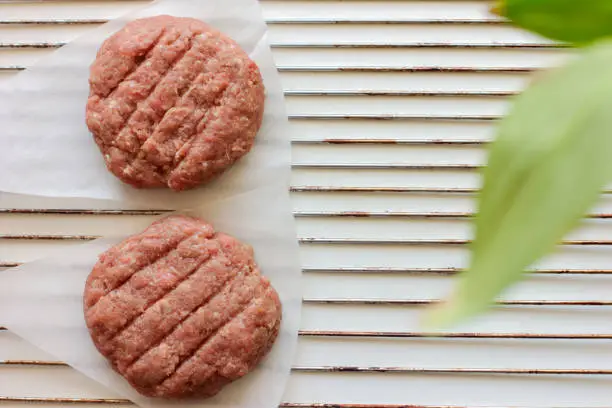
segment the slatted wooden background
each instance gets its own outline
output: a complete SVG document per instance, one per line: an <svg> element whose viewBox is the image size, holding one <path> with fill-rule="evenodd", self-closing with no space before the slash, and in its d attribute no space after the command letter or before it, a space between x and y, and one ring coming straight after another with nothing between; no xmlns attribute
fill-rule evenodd
<svg viewBox="0 0 612 408"><path fill-rule="evenodd" d="M495 311L442 337L424 338L416 326L423 306L444 296L451 287L453 275L466 265L465 241L470 239L469 218L474 209L472 197L480 182L476 171L485 159L483 148L490 139L496 119L506 111L510 97L526 85L532 71L559 63L572 53L512 27L488 15L488 3L477 0L262 0L275 55L287 94L294 148L293 197L303 255L304 299L302 330L294 367L282 407L386 408L413 407L612 407L612 200L609 194L555 255L540 263L530 278L511 291ZM120 209L98 203L44 200L0 194L0 264L3 270L94 237L120 231L136 219L153 216L153 212ZM0 1L0 85L92 26L131 10L147 1L72 1ZM46 406L122 404L126 402L2 329L0 333L0 408L20 408L33 401Z"/></svg>

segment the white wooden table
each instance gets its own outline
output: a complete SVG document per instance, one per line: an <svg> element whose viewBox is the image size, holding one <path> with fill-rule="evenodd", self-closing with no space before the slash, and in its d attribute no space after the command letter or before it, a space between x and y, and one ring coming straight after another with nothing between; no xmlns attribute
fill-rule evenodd
<svg viewBox="0 0 612 408"><path fill-rule="evenodd" d="M472 196L479 183L476 169L485 159L483 147L491 137L495 119L506 111L509 97L524 87L532 70L556 64L571 54L540 39L512 28L487 14L488 3L476 0L262 0L283 81L292 122L294 149L293 198L303 252L304 304L301 336L294 369L285 394L283 407L397 408L402 407L612 407L612 246L601 240L612 239L612 199L606 195L590 220L570 238L591 245L568 245L538 266L538 272L507 294L504 306L446 336L426 339L419 335L417 323L424 304L443 297L451 287L454 273L466 264L465 240L470 239L469 216L474 209ZM70 203L0 195L0 271L99 235L119 231L138 217L153 217L153 212L128 212L83 201ZM7 81L39 59L91 27L147 1L72 1L0 1L0 81ZM55 360L4 330L0 331L0 408L16 408L34 400L45 406L120 404L119 398L65 366L47 363Z"/></svg>

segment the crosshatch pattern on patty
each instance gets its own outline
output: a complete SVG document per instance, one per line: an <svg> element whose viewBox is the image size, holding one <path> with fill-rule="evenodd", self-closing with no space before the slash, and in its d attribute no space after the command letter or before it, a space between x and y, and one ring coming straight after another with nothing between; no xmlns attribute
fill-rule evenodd
<svg viewBox="0 0 612 408"><path fill-rule="evenodd" d="M262 78L258 67L240 47L231 39L199 20L166 16L159 16L133 21L103 43L91 68L90 79L90 94L87 105L87 123L110 171L124 182L139 188L167 187L179 191L193 188L216 177L250 151L263 119L265 92Z"/></svg>
<svg viewBox="0 0 612 408"><path fill-rule="evenodd" d="M154 223L142 233L131 237L101 255L86 284L84 299L86 321L97 349L111 362L114 369L122 375L142 394L155 397L211 396L220 391L223 386L245 375L255 367L271 348L278 334L281 318L281 307L278 295L256 266L252 248L225 234L215 232L212 226L200 220L183 216L170 216Z"/></svg>

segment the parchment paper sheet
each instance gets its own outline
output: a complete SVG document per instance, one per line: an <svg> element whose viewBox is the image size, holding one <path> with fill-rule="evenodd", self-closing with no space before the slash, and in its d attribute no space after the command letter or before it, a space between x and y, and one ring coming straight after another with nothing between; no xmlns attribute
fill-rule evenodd
<svg viewBox="0 0 612 408"><path fill-rule="evenodd" d="M274 182L284 183L289 176L290 142L282 88L267 40L267 29L258 2L254 0L160 0L152 5L96 28L54 52L36 65L0 85L0 192L61 197L74 197L118 200L143 207L171 208L180 209L207 200L258 188ZM177 194L166 189L154 190L138 190L123 184L107 171L101 155L85 123L85 106L88 94L89 68L101 43L132 19L161 14L199 18L236 40L258 65L263 76L267 94L264 121L253 150L230 170L211 185L192 191Z"/></svg>
<svg viewBox="0 0 612 408"><path fill-rule="evenodd" d="M290 173L290 142L281 86L266 39L266 27L256 0L162 0L135 13L95 29L56 52L2 87L0 93L0 205L15 193L54 197L99 199L116 200L119 207L196 209L188 212L206 219L218 230L228 233L252 245L262 273L270 278L283 303L283 322L280 335L270 355L256 371L227 387L214 399L175 403L142 397L115 373L95 349L85 326L82 304L84 283L99 254L125 237L108 237L62 251L52 257L0 272L0 324L109 388L144 407L197 406L220 408L273 408L279 404L290 370L297 341L301 307L300 262L288 189ZM102 41L133 18L165 14L199 18L235 38L259 65L267 88L267 97L264 124L252 152L228 173L213 184L191 192L178 194L167 191L140 191L124 186L106 171L100 154L84 124L84 108L88 90L88 67ZM134 233L140 232L147 225L134 226Z"/></svg>
<svg viewBox="0 0 612 408"><path fill-rule="evenodd" d="M176 403L146 398L134 392L124 379L115 373L94 347L86 327L83 314L82 297L85 281L100 253L125 237L99 239L64 251L50 258L32 262L0 273L0 323L16 334L67 363L91 378L144 407L162 408L177 405ZM220 408L276 408L280 402L293 360L300 320L301 298L299 255L291 217L277 209L288 205L287 198L274 187L250 192L207 204L189 213L210 220L218 230L226 232L254 246L257 263L279 293L283 306L283 321L280 334L269 356L257 370L227 387L215 399L178 402L178 406L196 406Z"/></svg>

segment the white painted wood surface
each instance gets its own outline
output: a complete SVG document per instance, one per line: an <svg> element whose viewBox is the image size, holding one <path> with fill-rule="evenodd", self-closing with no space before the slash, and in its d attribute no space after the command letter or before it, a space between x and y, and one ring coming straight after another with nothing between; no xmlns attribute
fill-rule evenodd
<svg viewBox="0 0 612 408"><path fill-rule="evenodd" d="M468 253L462 245L434 242L470 239L469 215L474 209L471 191L480 185L475 167L484 163L484 146L492 135L494 122L456 120L460 117L495 117L507 111L509 94L521 91L531 78L527 70L551 66L569 57L571 51L551 48L547 41L490 20L485 1L375 0L266 0L261 2L270 25L275 56L281 69L294 131L294 203L303 251L305 304L299 348L285 398L285 406L339 406L377 408L412 406L443 407L612 407L612 249L611 245L566 245L538 266L545 273L535 274L504 296L505 301L519 301L518 305L506 305L457 330L466 338L418 338L417 323L423 307L413 303L438 299L448 293L454 279L447 271L465 266ZM0 81L10 81L12 76L54 50L42 48L13 48L19 44L66 42L88 30L89 24L5 24L29 20L108 19L123 13L147 1L73 1L0 1ZM76 240L8 239L24 235L97 236L119 231L144 215L55 214L51 213L13 214L5 209L111 208L85 201L68 203L1 194L0 208L0 262L6 267L52 254L56 249L80 243ZM0 331L0 408L22 407L24 399L54 399L108 399L117 397L69 368L6 364L18 360L54 360L6 331ZM588 221L567 240L596 241L612 239L612 199L607 194ZM362 372L322 372L329 367L360 367ZM521 301L576 302L564 305L524 305ZM398 115L401 119L379 121L367 117ZM313 336L322 330L344 336ZM316 120L311 116L331 116L336 119ZM323 46L340 43L344 48ZM439 116L455 120L431 120Z"/></svg>

